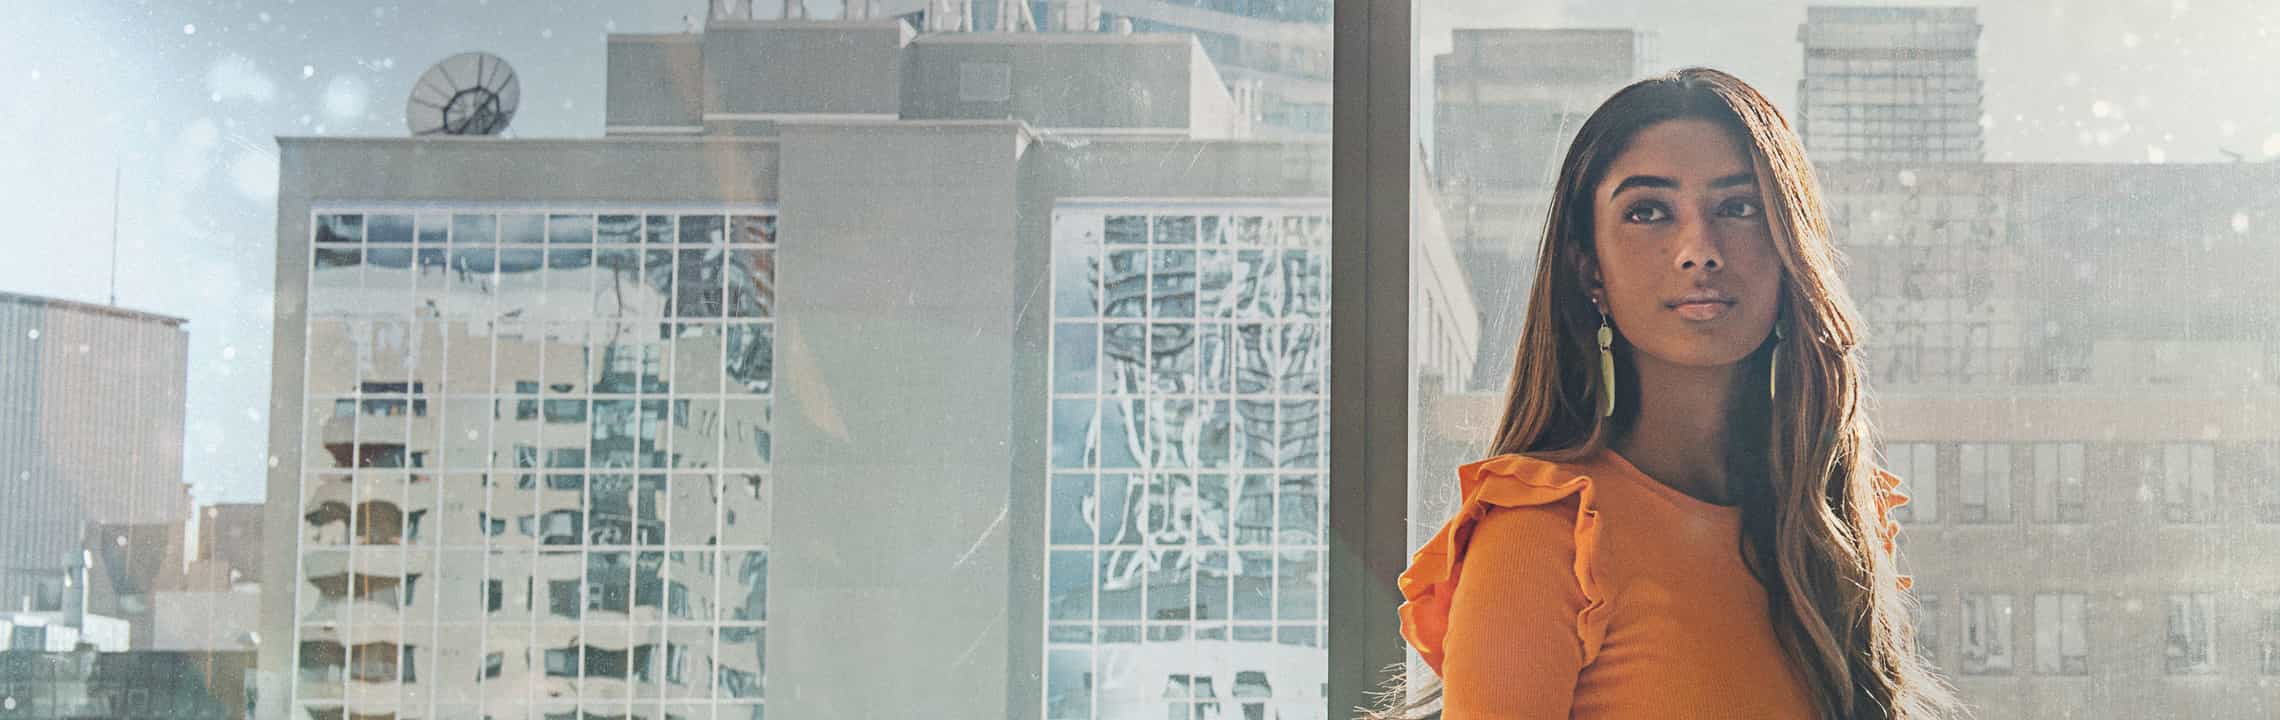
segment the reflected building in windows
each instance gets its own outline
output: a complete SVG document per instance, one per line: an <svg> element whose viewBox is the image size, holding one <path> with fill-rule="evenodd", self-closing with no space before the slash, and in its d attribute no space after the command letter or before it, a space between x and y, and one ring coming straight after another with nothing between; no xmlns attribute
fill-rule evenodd
<svg viewBox="0 0 2280 720"><path fill-rule="evenodd" d="M290 245L304 256L306 365L300 374L294 590L270 606L289 604L292 669L292 698L303 717L570 714L641 705L684 717L757 710L767 559L775 218L767 209L722 204L631 212L560 205L526 209L437 203L386 207L338 203L308 216L308 240Z"/></svg>
<svg viewBox="0 0 2280 720"><path fill-rule="evenodd" d="M1214 68L1191 36L930 33L890 19L823 22L716 19L704 33L610 37L606 137L570 140L283 138L276 401L271 495L272 587L264 618L264 697L295 718L595 717L1323 717L1325 700L1324 511L1329 251L1327 142L1250 139ZM1477 316L1439 232L1420 234L1426 358L1469 372Z"/></svg>

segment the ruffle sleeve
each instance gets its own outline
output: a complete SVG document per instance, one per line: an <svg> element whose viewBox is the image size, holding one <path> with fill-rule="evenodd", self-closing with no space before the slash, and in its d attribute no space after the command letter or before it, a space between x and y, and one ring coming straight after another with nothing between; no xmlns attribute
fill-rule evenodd
<svg viewBox="0 0 2280 720"><path fill-rule="evenodd" d="M1579 495L1578 514L1574 524L1574 576L1587 602L1577 614L1576 625L1586 665L1597 655L1606 631L1608 609L1600 557L1596 496L1590 477L1548 461L1508 453L1459 467L1461 500L1458 512L1417 552L1397 583L1406 601L1399 608L1402 636L1437 674L1441 674L1451 603L1474 526L1493 508L1546 505Z"/></svg>
<svg viewBox="0 0 2280 720"><path fill-rule="evenodd" d="M1890 509L1907 504L1910 500L1909 496L1897 490L1902 480L1895 475L1881 468L1875 468L1877 484L1878 518L1884 549L1888 557L1896 557L1896 536L1899 531L1899 524L1890 517ZM1898 585L1903 591L1912 588L1912 577L1908 575L1898 575Z"/></svg>

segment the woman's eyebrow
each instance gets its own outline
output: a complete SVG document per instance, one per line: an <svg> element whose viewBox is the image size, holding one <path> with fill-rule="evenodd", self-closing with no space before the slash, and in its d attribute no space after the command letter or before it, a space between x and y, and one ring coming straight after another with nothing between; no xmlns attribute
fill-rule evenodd
<svg viewBox="0 0 2280 720"><path fill-rule="evenodd" d="M1635 175L1623 178L1609 194L1610 199L1633 187L1668 188L1674 189L1680 186L1679 182L1667 177L1644 175ZM1719 178L1710 183L1712 190L1735 186L1754 183L1754 172L1745 171Z"/></svg>
<svg viewBox="0 0 2280 720"><path fill-rule="evenodd" d="M1635 187L1674 188L1678 187L1678 182L1670 178L1657 176L1634 175L1624 178L1610 193L1610 198L1617 196L1626 190Z"/></svg>

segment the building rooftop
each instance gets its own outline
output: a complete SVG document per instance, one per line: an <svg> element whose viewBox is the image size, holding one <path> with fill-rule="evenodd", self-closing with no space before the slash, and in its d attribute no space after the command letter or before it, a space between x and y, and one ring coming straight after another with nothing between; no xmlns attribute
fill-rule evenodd
<svg viewBox="0 0 2280 720"><path fill-rule="evenodd" d="M113 316L128 319L150 321L179 327L189 322L184 318L102 304L0 291L0 302L28 305L44 305L72 311Z"/></svg>

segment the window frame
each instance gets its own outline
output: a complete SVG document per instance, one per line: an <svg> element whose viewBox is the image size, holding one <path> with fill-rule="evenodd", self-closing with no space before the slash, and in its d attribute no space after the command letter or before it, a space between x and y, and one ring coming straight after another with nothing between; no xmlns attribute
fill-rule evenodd
<svg viewBox="0 0 2280 720"><path fill-rule="evenodd" d="M1331 204L1329 423L1327 523L1328 708L1372 707L1389 668L1405 664L1408 652L1398 632L1398 576L1406 569L1414 370L1410 365L1410 240L1413 221L1411 90L1415 76L1414 3L1336 0L1332 13Z"/></svg>

